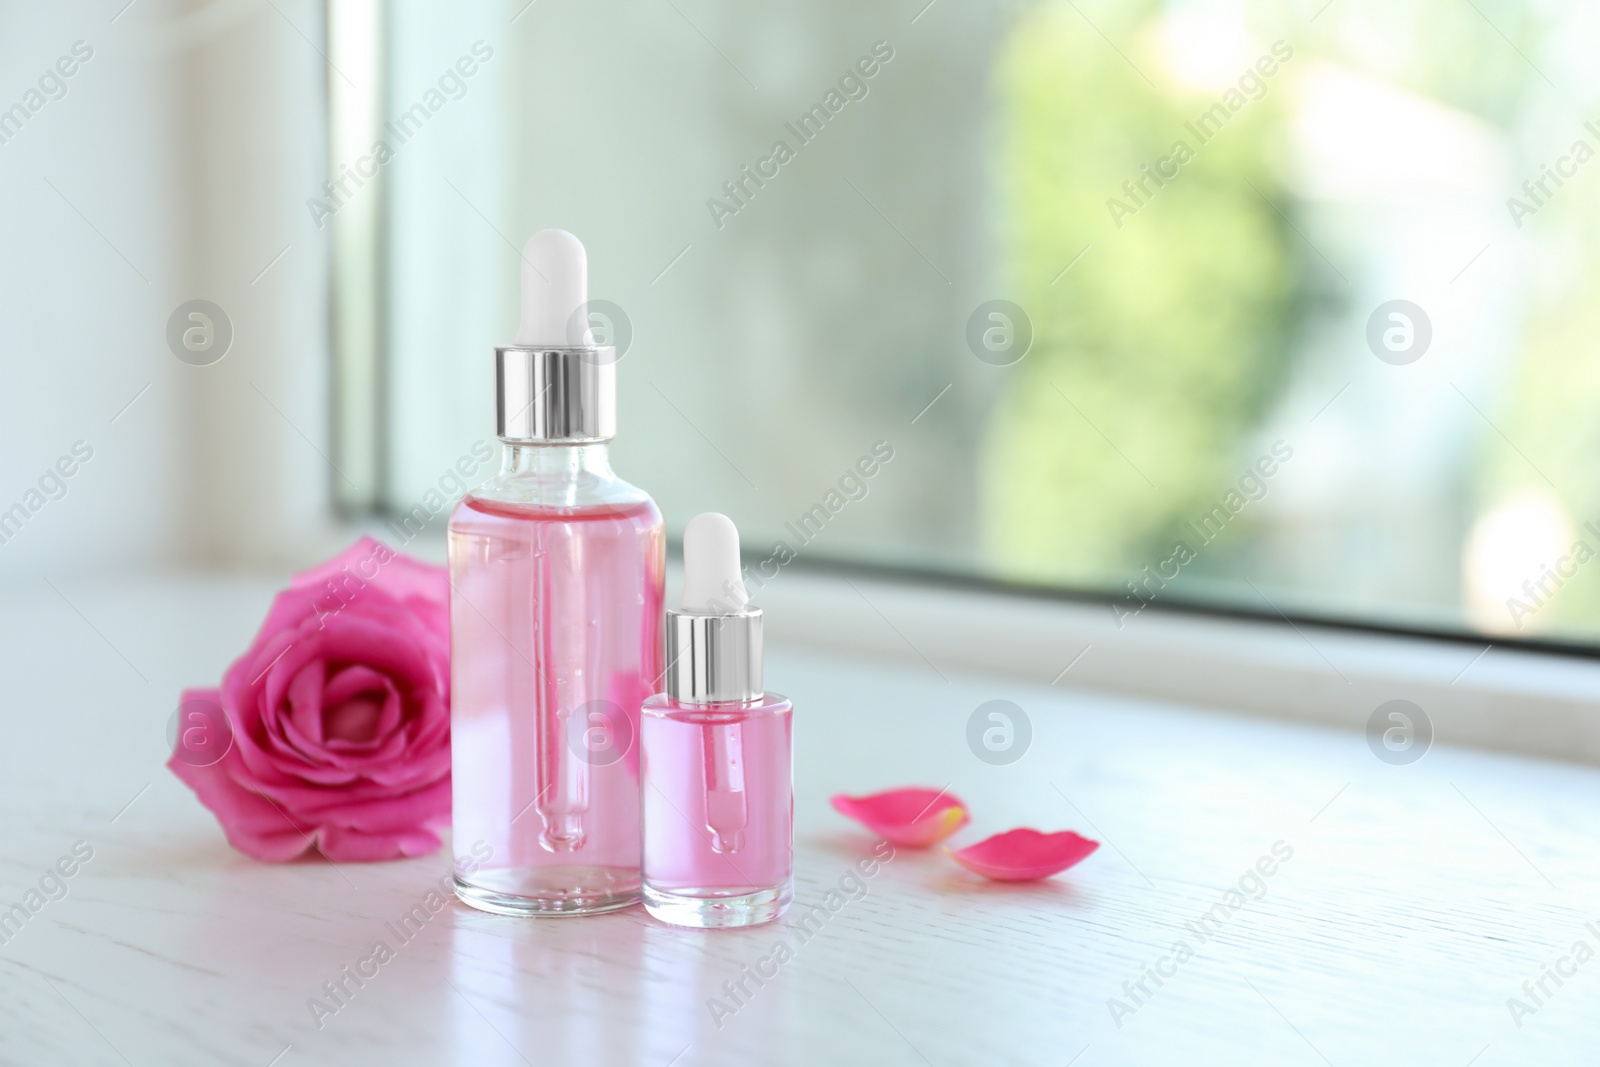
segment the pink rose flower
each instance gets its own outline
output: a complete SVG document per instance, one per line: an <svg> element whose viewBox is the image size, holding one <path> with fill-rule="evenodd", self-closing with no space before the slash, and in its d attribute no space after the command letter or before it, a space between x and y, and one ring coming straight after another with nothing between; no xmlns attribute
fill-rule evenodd
<svg viewBox="0 0 1600 1067"><path fill-rule="evenodd" d="M371 538L363 538L339 556L298 576L277 596L250 649L228 669L220 689L185 691L179 729L169 767L217 817L231 845L258 860L283 863L318 849L332 861L373 861L427 854L438 848L451 812L448 579L444 569L396 553Z"/></svg>

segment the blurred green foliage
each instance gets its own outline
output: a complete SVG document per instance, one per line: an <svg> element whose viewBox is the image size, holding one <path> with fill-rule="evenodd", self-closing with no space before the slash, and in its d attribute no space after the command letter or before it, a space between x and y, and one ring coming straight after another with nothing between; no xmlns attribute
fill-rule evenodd
<svg viewBox="0 0 1600 1067"><path fill-rule="evenodd" d="M1477 465L1477 510L1488 511L1523 488L1551 492L1572 519L1577 535L1599 550L1600 540L1580 528L1588 521L1600 526L1600 362L1600 299L1600 205L1578 187L1553 201L1529 223L1530 258L1563 263L1565 270L1544 276L1542 284L1530 286L1528 316L1521 348L1507 384L1496 396L1505 405L1488 413L1504 430L1483 436L1484 453ZM1600 564L1587 563L1530 622L1535 631L1560 630L1590 639L1600 630Z"/></svg>
<svg viewBox="0 0 1600 1067"><path fill-rule="evenodd" d="M1268 161L1295 58L1268 81L1265 98L1250 100L1204 145L1186 125L1219 101L1219 93L1199 93L1170 82L1157 59L1139 50L1159 5L1122 6L1124 58L1069 5L1041 6L1022 16L998 65L1004 143L997 172L1010 222L1010 293L1031 318L1036 337L1029 355L1009 372L1006 390L994 410L984 458L985 547L991 567L1007 578L1116 587L1123 574L1169 554L1183 524L1219 500L1253 457L1242 453L1285 371L1297 269L1297 239L1273 205L1292 212ZM1106 202L1113 196L1134 207L1121 186L1173 150L1181 139L1196 156L1118 227ZM1060 271L1088 244L1089 249L1064 276Z"/></svg>

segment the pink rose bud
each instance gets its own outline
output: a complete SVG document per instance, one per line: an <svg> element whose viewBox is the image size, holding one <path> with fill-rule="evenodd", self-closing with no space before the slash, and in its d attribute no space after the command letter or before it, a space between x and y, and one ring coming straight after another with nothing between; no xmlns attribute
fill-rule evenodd
<svg viewBox="0 0 1600 1067"><path fill-rule="evenodd" d="M445 570L394 552L372 538L363 538L339 556L296 577L275 600L251 648L228 669L220 689L185 691L169 767L217 817L231 845L258 860L282 863L316 850L332 861L372 861L427 854L438 848L451 811L448 586Z"/></svg>

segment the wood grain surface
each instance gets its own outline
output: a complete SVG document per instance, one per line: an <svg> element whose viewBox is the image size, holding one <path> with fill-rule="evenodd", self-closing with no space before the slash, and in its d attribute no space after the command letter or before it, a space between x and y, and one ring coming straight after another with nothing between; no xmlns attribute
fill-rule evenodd
<svg viewBox="0 0 1600 1067"><path fill-rule="evenodd" d="M769 653L768 684L795 699L798 908L819 905L827 918L742 931L688 932L657 925L638 909L589 919L513 920L450 905L404 944L386 927L423 898L446 868L444 855L377 865L259 865L230 850L208 812L164 768L167 723L181 685L210 683L253 632L272 590L260 582L176 579L102 587L82 583L15 590L0 606L5 741L0 756L0 909L18 901L82 841L94 853L0 950L0 1062L8 1064L406 1065L1005 1064L1438 1064L1444 1067L1593 1063L1600 1043L1600 959L1574 959L1576 941L1600 951L1600 770L1437 745L1410 766L1378 761L1361 733L1144 701L988 677L934 663L879 662L781 645ZM900 851L863 878L857 865L877 842L829 808L828 795L910 784L950 787L974 812L959 844L1017 826L1077 830L1105 844L1078 868L1034 885L986 884L936 851ZM968 717L990 699L1015 701L1032 725L1028 751L1008 765L983 763L967 745ZM395 956L329 1016L307 1005L383 939Z"/></svg>

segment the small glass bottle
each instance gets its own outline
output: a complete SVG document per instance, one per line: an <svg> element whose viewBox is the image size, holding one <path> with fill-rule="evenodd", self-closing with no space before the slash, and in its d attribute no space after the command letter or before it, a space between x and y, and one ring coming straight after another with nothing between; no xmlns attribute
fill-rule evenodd
<svg viewBox="0 0 1600 1067"><path fill-rule="evenodd" d="M606 447L615 430L614 350L583 343L586 261L581 244L568 233L547 230L533 236L523 253L523 320L514 345L497 349L498 433L506 449L501 473L463 498L450 520L453 834L458 846L481 841L490 849L488 860L455 870L456 895L481 910L513 915L584 914L628 906L638 901L641 853L637 710L660 676L665 553L661 514L647 494L612 473Z"/></svg>
<svg viewBox="0 0 1600 1067"><path fill-rule="evenodd" d="M727 516L707 512L690 521L684 536L684 590L680 611L667 611L665 691L644 701L640 719L643 824L642 899L651 916L674 925L703 928L749 926L778 919L792 899L793 849L792 704L780 695L762 691L762 611L751 607L740 575L738 533Z"/></svg>

